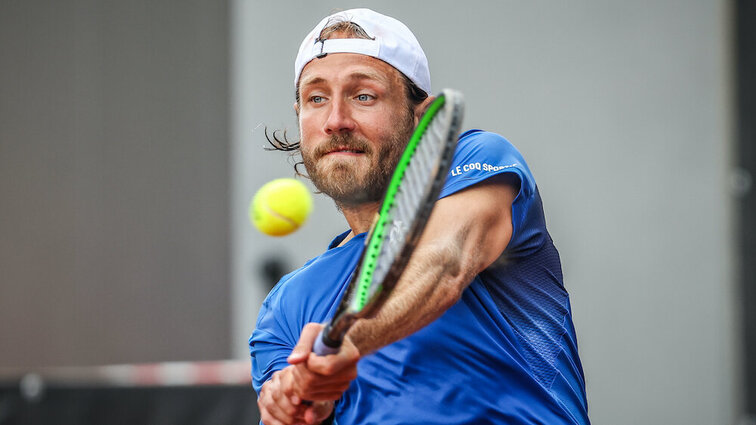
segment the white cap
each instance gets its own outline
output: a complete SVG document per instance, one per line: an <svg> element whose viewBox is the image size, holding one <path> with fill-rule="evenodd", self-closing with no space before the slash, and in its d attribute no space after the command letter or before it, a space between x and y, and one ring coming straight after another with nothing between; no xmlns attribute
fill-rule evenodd
<svg viewBox="0 0 756 425"><path fill-rule="evenodd" d="M431 94L430 74L427 59L417 39L407 26L395 19L364 8L339 12L325 18L306 36L301 45L295 63L295 88L298 83L300 75L304 67L312 60L317 57L322 57L330 53L354 53L366 55L379 59L391 65L402 73L429 95ZM372 39L335 39L319 40L320 33L326 26L341 21L352 22L360 26Z"/></svg>

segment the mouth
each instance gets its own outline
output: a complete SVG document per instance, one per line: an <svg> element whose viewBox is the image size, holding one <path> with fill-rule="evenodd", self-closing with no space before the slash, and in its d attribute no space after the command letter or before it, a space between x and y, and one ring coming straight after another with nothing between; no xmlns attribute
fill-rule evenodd
<svg viewBox="0 0 756 425"><path fill-rule="evenodd" d="M333 149L328 150L325 154L325 155L336 154L346 154L355 155L364 154L365 152L366 151L362 150L356 148L344 146L340 146Z"/></svg>

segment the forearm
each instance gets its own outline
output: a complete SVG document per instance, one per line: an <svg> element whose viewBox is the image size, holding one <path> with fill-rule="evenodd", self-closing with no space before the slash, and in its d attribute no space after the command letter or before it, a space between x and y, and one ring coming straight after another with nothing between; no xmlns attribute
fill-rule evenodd
<svg viewBox="0 0 756 425"><path fill-rule="evenodd" d="M358 348L361 354L364 355L405 337L424 327L439 317L458 300L462 292L475 273L465 269L461 242L456 240L442 246L438 244L423 246L414 252L412 257L391 295L374 318L357 321L348 334L351 340Z"/></svg>
<svg viewBox="0 0 756 425"><path fill-rule="evenodd" d="M474 277L499 257L508 244L512 231L510 207L517 192L512 185L491 184L478 186L438 201L429 220L428 225L396 287L375 318L358 321L347 335L363 355L403 338L431 323L459 300L464 290Z"/></svg>

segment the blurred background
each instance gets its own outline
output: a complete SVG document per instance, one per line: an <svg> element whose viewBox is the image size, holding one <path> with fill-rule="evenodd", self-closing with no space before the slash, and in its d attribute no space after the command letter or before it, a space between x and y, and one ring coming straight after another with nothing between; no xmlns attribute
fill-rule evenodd
<svg viewBox="0 0 756 425"><path fill-rule="evenodd" d="M256 421L255 395L249 384L247 341L263 298L278 278L319 253L347 226L328 198L316 196L315 211L301 231L280 240L258 234L247 220L247 206L257 188L272 178L293 176L292 160L282 153L266 152L265 130L285 129L295 137L293 61L302 38L321 18L336 10L366 6L402 20L414 31L428 55L435 92L447 86L462 90L467 102L465 127L499 131L522 151L538 181L550 230L561 253L586 377L590 416L594 424L658 424L743 425L756 423L756 197L751 183L756 164L756 4L748 0L534 1L334 1L308 2L133 0L0 0L0 423L246 423Z"/></svg>

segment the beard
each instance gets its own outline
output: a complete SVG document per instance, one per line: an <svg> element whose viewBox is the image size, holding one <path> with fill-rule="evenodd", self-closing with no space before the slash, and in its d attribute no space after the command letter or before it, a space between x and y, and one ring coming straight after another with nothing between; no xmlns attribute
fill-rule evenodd
<svg viewBox="0 0 756 425"><path fill-rule="evenodd" d="M350 133L332 135L327 141L311 150L302 148L302 160L309 177L317 189L333 199L339 207L355 207L363 204L378 202L382 200L397 164L414 129L414 115L409 111L393 133L374 144L363 138ZM357 166L351 161L322 161L323 157L336 148L345 148L362 154L369 162L368 168Z"/></svg>

